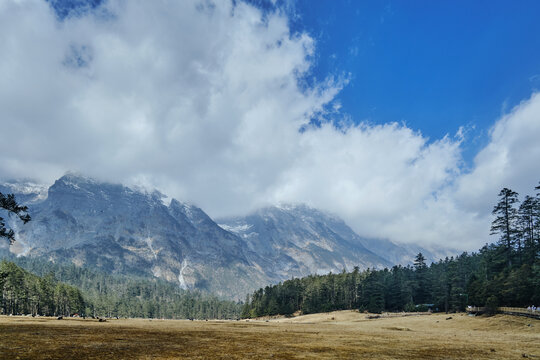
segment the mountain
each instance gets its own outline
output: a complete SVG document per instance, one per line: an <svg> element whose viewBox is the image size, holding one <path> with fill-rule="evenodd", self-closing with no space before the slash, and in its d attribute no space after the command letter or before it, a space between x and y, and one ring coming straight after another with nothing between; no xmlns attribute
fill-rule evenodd
<svg viewBox="0 0 540 360"><path fill-rule="evenodd" d="M303 205L283 205L260 209L246 216L217 219L218 224L223 228L243 238L250 250L271 260L273 271L281 276L303 276L315 273L324 274L330 272L338 272L345 268L350 271L356 266L363 268L373 268L390 267L396 264L411 264L418 253L422 252L428 261L436 261L439 254L418 246L410 245L398 245L388 240L364 238L355 233L342 219L329 213Z"/></svg>
<svg viewBox="0 0 540 360"><path fill-rule="evenodd" d="M76 175L66 175L59 179L49 188L47 198L40 201L27 203L33 221L23 226L14 221L9 224L16 230L17 240L12 250L24 255L43 256L52 261L68 261L80 266L97 267L111 272L154 276L177 282L182 288L195 288L208 290L229 298L239 298L262 283L271 282L275 280L256 267L252 266L241 239L217 226L201 209L173 200L168 207L162 203L163 195L158 192L146 193L115 184L102 183ZM256 254L249 254L250 258L256 258Z"/></svg>
<svg viewBox="0 0 540 360"><path fill-rule="evenodd" d="M248 249L260 255L269 260L270 271L283 278L298 277L314 273L323 274L330 272L339 272L344 269L352 270L356 265L362 268L392 266L389 261L370 251L356 240L357 235L341 220L304 205L290 206L270 207L259 210L245 217L227 218L216 220L221 227L238 235L246 242Z"/></svg>
<svg viewBox="0 0 540 360"><path fill-rule="evenodd" d="M45 199L47 196L48 186L40 184L30 181L21 181L11 180L4 183L0 183L0 192L6 194L13 193L17 195L17 201L25 204L31 203L38 202Z"/></svg>
<svg viewBox="0 0 540 360"><path fill-rule="evenodd" d="M74 174L66 174L48 188L29 182L11 182L0 185L0 192L15 193L18 200L28 206L33 220L24 226L8 216L9 226L15 230L17 241L9 250L19 255L43 257L53 262L68 262L80 266L99 268L111 273L153 276L177 283L181 288L206 290L228 298L243 299L245 294L268 284L315 273L339 272L344 269L351 270L356 266L362 268L380 268L400 262L409 262L418 251L404 248L384 240L373 240L361 238L339 218L304 205L271 207L261 209L247 216L219 220L219 225L200 208L174 199L167 206L163 201L165 196L157 191L149 192L137 190L121 185L102 182ZM5 252L8 245L4 243L1 250Z"/></svg>

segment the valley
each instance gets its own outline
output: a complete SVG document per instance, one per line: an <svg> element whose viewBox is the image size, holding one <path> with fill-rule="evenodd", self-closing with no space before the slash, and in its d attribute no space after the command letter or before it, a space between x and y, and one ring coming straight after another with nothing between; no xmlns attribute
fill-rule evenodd
<svg viewBox="0 0 540 360"><path fill-rule="evenodd" d="M434 252L412 245L399 245L384 239L370 239L359 236L341 219L336 216L302 204L267 206L246 215L214 220L198 206L168 198L161 193L104 182L80 175L68 173L49 186L20 181L0 184L0 192L13 193L29 210L33 220L24 226L9 218L9 226L15 230L16 242L9 248L7 242L0 243L0 256L9 252L16 256L24 256L100 270L107 273L160 279L174 283L184 290L201 290L232 300L244 300L246 294L269 284L276 284L287 279L315 274L337 273L345 269L350 272L357 266L361 269L390 267L395 264L409 264L420 250L430 262L448 255L456 255L455 251L444 249Z"/></svg>
<svg viewBox="0 0 540 360"><path fill-rule="evenodd" d="M503 1L197 0L0 0L0 360L72 359L540 359L540 1Z"/></svg>
<svg viewBox="0 0 540 360"><path fill-rule="evenodd" d="M290 318L282 318L234 321L199 321L143 319L109 320L102 322L92 319L63 319L0 316L0 358L11 359L100 359L104 358L127 359L171 359L175 358L212 359L343 359L366 358L389 359L505 359L540 358L540 321L532 319L502 315L491 317L471 317L464 314L439 314L367 319L367 314L351 311L340 311L330 313L314 314Z"/></svg>

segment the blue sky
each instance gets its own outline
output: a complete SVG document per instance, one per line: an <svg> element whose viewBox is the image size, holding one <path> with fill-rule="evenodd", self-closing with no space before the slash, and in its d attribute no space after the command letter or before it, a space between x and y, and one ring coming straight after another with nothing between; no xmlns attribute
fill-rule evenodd
<svg viewBox="0 0 540 360"><path fill-rule="evenodd" d="M350 76L350 82L336 98L342 103L343 111L350 114L355 121L367 120L375 123L402 122L435 140L447 134L454 135L462 125L469 131L463 147L469 160L487 141L486 132L498 118L540 87L540 2L536 1L322 1L300 0L295 3L296 17L293 17L293 30L307 31L317 39L317 52L313 76L320 79L330 74Z"/></svg>
<svg viewBox="0 0 540 360"><path fill-rule="evenodd" d="M536 21L540 2L456 1L371 1L209 0L156 1L138 0L2 0L0 6L0 128L11 135L0 142L0 179L29 178L48 185L70 170L102 180L155 189L183 201L193 202L215 217L245 214L259 207L279 203L304 203L339 215L362 236L428 245L439 243L470 251L489 241L490 212L501 188L508 187L523 195L532 193L539 180L540 141L540 78L540 22ZM306 126L322 115L329 120ZM454 136L463 126L465 139Z"/></svg>

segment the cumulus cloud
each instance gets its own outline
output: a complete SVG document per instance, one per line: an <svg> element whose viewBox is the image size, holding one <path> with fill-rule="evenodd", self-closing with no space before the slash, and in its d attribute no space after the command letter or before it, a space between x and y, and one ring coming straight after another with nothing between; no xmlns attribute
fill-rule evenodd
<svg viewBox="0 0 540 360"><path fill-rule="evenodd" d="M493 197L503 187L507 187L524 195L530 195L534 193L533 188L540 179L540 93L535 93L528 99L523 101L508 113L501 117L490 130L490 142L475 156L473 169L462 176L457 180L455 198L462 208L475 213L482 213L489 204L493 205L494 201Z"/></svg>
<svg viewBox="0 0 540 360"><path fill-rule="evenodd" d="M58 175L58 169L74 169L100 177L123 180L141 178L169 187L182 197L205 198L213 190L234 189L257 193L275 178L296 151L294 138L299 127L331 100L339 88L339 84L329 81L314 88L300 89L297 79L309 69L309 58L314 49L313 39L304 34L290 35L286 17L276 13L265 17L257 8L241 3L235 6L227 0L213 4L205 2L107 2L105 10L59 22L45 2L23 1L4 3L2 9L2 35L0 67L4 81L1 92L2 125L5 133L18 134L2 143L2 168L6 175L44 176L50 180ZM235 202L223 192L226 202ZM36 165L44 170L36 174Z"/></svg>
<svg viewBox="0 0 540 360"><path fill-rule="evenodd" d="M340 214L362 235L423 244L443 243L470 250L487 241L490 210L500 186L530 187L536 182L533 159L539 160L538 135L540 96L535 96L498 121L491 132L491 142L477 157L472 171L463 173L459 135L431 140L404 125L342 121L338 127L334 119L342 116L336 96L347 81L331 77L308 88L301 79L309 75L312 59L318 50L310 34L291 34L285 12L265 12L242 2L222 1L109 1L95 10L60 20L45 1L0 1L0 125L3 136L0 145L0 175L5 178L29 177L51 182L70 169L105 180L155 187L174 197L196 203L213 216L240 214L266 204L281 202L302 202Z"/></svg>

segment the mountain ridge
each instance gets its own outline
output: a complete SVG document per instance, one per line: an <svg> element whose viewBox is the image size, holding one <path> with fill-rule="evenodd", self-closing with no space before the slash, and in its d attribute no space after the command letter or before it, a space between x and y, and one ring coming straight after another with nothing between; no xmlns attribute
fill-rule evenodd
<svg viewBox="0 0 540 360"><path fill-rule="evenodd" d="M215 221L197 206L172 199L167 206L163 201L164 195L158 191L144 192L119 184L102 182L76 174L66 174L49 187L45 197L41 186L12 183L0 185L0 192L13 192L28 206L33 219L28 225L18 226L16 222L8 223L16 232L17 243L9 250L19 255L45 257L51 261L70 262L80 266L97 267L113 273L128 273L156 277L175 282L184 289L195 288L212 292L222 296L239 299L260 286L310 274L351 270L354 266L377 268L392 266L395 262L378 254L377 241L360 237L340 218L302 204L262 208L243 217L226 218ZM410 251L388 241L381 242L404 258L414 256Z"/></svg>

